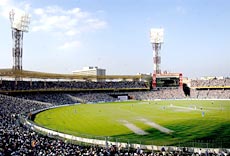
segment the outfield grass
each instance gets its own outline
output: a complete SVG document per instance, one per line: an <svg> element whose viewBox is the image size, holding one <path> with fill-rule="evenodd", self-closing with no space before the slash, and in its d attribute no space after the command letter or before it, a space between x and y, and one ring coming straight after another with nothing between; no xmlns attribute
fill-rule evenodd
<svg viewBox="0 0 230 156"><path fill-rule="evenodd" d="M109 136L109 138L118 141L125 141L129 140L129 142L146 144L165 145L174 145L179 143L183 143L197 141L204 141L202 142L210 141L216 144L216 145L223 141L225 146L230 147L230 101L220 101L186 100L181 101L177 100L171 101L134 101L120 102L96 104L82 104L74 105L52 109L37 114L34 121L38 124L57 131L75 135L77 136L100 137ZM158 124L175 132L167 134L160 131L146 124L140 119L144 119ZM148 133L147 135L138 135L124 125L123 120L133 124Z"/></svg>

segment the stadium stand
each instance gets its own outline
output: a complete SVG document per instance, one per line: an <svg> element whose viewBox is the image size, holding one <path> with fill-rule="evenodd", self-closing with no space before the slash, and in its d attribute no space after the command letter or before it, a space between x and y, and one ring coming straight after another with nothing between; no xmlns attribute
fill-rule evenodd
<svg viewBox="0 0 230 156"><path fill-rule="evenodd" d="M128 93L130 97L131 97L136 100L146 100L163 99L180 99L185 98L185 96L183 90L179 88L172 88L168 89L163 89L154 91L136 92L130 92Z"/></svg>
<svg viewBox="0 0 230 156"><path fill-rule="evenodd" d="M18 91L37 90L64 90L79 89L83 90L94 89L135 89L133 88L142 89L148 89L148 87L145 82L141 81L127 81L111 82L113 81L107 82L97 82L83 81L79 82L75 81L10 81L2 80L2 82L0 84L0 91L14 91L14 90Z"/></svg>
<svg viewBox="0 0 230 156"><path fill-rule="evenodd" d="M116 101L117 99L105 93L85 93L79 92L81 93L68 93L70 94L64 93L35 93L19 94L13 96L25 99L38 101L45 102L57 105L69 104L78 103L90 103L105 102Z"/></svg>
<svg viewBox="0 0 230 156"><path fill-rule="evenodd" d="M203 80L191 80L191 87L216 87L218 86L220 87L227 86L225 87L230 86L230 79L228 78L221 79L217 79L213 78L215 79Z"/></svg>
<svg viewBox="0 0 230 156"><path fill-rule="evenodd" d="M206 99L229 99L230 97L230 93L229 95L230 89L230 79L228 78L219 79L213 78L214 79L202 80L191 80L191 91L190 96L191 98Z"/></svg>
<svg viewBox="0 0 230 156"><path fill-rule="evenodd" d="M230 90L228 89L229 90L224 89L218 90L214 89L216 90L198 90L193 89L192 88L191 93L190 97L192 98L203 99L230 99Z"/></svg>

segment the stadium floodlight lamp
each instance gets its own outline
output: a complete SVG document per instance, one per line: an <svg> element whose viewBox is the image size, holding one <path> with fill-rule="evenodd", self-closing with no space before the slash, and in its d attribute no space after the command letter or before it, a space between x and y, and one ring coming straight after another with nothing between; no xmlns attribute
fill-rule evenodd
<svg viewBox="0 0 230 156"><path fill-rule="evenodd" d="M163 43L163 41L164 29L160 28L159 29L155 28L151 28L153 29L150 29L150 42L153 43Z"/></svg>
<svg viewBox="0 0 230 156"><path fill-rule="evenodd" d="M11 10L9 14L11 24L11 28L13 29L17 29L16 30L24 32L28 32L29 28L30 19L29 14L23 13L18 11L17 14L16 14L14 10Z"/></svg>

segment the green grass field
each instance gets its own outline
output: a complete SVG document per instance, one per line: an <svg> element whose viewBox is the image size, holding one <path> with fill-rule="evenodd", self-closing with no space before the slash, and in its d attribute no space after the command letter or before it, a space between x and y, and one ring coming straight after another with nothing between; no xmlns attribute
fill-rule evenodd
<svg viewBox="0 0 230 156"><path fill-rule="evenodd" d="M109 139L123 142L128 140L129 142L136 143L162 145L175 145L179 143L186 143L195 141L206 142L210 142L214 143L214 146L218 146L224 142L224 146L230 147L230 101L218 101L178 100L170 101L132 101L95 104L81 104L62 107L48 110L37 114L34 121L38 124L50 129L78 136L97 138L109 137ZM156 128L146 123L145 121L149 121L151 123L155 123L174 132L167 133L163 132ZM136 134L133 129L128 128L124 123L128 123L146 132L145 135Z"/></svg>

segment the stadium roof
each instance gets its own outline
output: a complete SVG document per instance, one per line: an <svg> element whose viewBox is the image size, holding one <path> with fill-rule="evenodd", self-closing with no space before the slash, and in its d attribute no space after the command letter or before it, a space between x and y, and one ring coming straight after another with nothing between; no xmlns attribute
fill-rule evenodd
<svg viewBox="0 0 230 156"><path fill-rule="evenodd" d="M49 73L33 71L22 70L6 69L0 69L0 76L2 77L19 78L17 77L23 78L40 79L69 79L67 80L76 79L86 80L99 79L113 80L116 79L130 79L135 80L139 79L143 79L147 76L141 75L109 75L103 76L89 75L85 75L67 74Z"/></svg>

